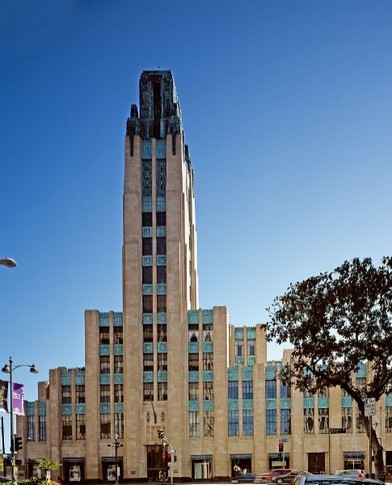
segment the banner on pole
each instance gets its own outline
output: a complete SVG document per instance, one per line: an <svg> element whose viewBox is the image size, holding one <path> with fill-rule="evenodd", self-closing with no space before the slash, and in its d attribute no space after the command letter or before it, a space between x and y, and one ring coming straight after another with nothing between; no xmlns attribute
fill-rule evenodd
<svg viewBox="0 0 392 485"><path fill-rule="evenodd" d="M21 384L13 383L12 401L13 403L13 412L15 415L19 415L24 416L24 386Z"/></svg>
<svg viewBox="0 0 392 485"><path fill-rule="evenodd" d="M0 380L0 412L8 412L8 381Z"/></svg>

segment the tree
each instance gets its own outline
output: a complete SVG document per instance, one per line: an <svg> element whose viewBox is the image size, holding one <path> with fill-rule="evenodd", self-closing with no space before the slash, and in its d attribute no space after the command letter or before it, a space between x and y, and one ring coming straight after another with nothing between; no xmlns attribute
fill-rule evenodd
<svg viewBox="0 0 392 485"><path fill-rule="evenodd" d="M374 398L377 402L383 394L389 391L392 381L392 278L392 257L384 257L379 268L373 265L371 258L360 259L356 258L351 261L346 261L332 272L327 272L290 285L283 296L276 297L268 310L270 317L267 327L269 341L275 340L278 344L289 343L293 346L290 362L281 371L281 380L293 383L297 389L314 393L323 388L339 386L357 403L362 421L369 437L369 426L372 422L365 414L364 398ZM382 447L373 428L371 428L371 443L377 477L383 475L384 471ZM367 373L366 387L358 387L352 377L362 363L366 363L372 371Z"/></svg>
<svg viewBox="0 0 392 485"><path fill-rule="evenodd" d="M34 461L37 466L41 471L42 472L41 476L45 476L48 471L53 472L51 471L55 471L60 467L61 463L61 462L57 460L51 460L44 458L38 458L34 460Z"/></svg>

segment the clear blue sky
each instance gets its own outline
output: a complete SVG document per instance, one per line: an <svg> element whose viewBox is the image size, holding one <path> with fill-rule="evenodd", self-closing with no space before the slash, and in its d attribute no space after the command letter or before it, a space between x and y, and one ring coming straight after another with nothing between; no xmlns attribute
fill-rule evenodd
<svg viewBox="0 0 392 485"><path fill-rule="evenodd" d="M1 366L12 355L16 364L36 363L41 373L31 377L26 368L15 371L14 380L25 383L27 400L37 399L36 381L48 379L50 368L84 366L84 309L122 311L122 278L121 271L123 160L125 124L132 103L138 103L138 82L142 69L172 69L175 78L196 179L200 307L228 306L231 324L253 325L267 321L266 309L291 283L333 268L349 258L371 256L378 265L382 255L391 255L392 105L392 4L390 0L216 0L84 1L3 0L0 4L0 96L1 222L0 257L11 257L18 261L17 269L0 268ZM281 355L271 347L270 359Z"/></svg>

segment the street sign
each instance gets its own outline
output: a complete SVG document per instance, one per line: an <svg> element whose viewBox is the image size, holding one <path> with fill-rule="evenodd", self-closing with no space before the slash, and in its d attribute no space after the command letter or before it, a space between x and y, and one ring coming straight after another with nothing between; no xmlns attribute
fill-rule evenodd
<svg viewBox="0 0 392 485"><path fill-rule="evenodd" d="M365 416L374 416L376 413L376 399L374 398L366 398L365 401Z"/></svg>
<svg viewBox="0 0 392 485"><path fill-rule="evenodd" d="M288 441L288 439L286 438L279 438L279 443L287 443Z"/></svg>

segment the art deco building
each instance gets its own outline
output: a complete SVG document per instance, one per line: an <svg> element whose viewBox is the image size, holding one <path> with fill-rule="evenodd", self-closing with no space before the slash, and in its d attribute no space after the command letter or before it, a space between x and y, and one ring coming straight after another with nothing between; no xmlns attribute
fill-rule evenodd
<svg viewBox="0 0 392 485"><path fill-rule="evenodd" d="M167 473L176 479L225 478L233 475L236 466L259 473L277 465L318 472L341 468L365 466L368 448L366 435L357 416L358 411L349 398L336 388L314 396L305 396L278 381L277 374L280 367L290 356L285 350L281 362L268 362L264 324L238 328L230 324L226 306L200 310L198 300L197 250L194 179L190 154L185 141L182 115L171 71L144 71L140 78L139 108L133 104L126 124L123 209L123 312L89 310L85 312L85 365L76 369L58 368L50 371L49 381L39 383L37 401L26 403L26 416L18 418L18 432L24 436L24 448L18 456L21 464L20 473L30 476L35 473L34 458L42 457L62 462L58 474L66 481L114 481L117 463L120 481L157 480ZM379 411L379 429L388 462L392 462L392 400L386 396ZM366 380L365 366L353 378ZM160 439L162 429L166 440Z"/></svg>

